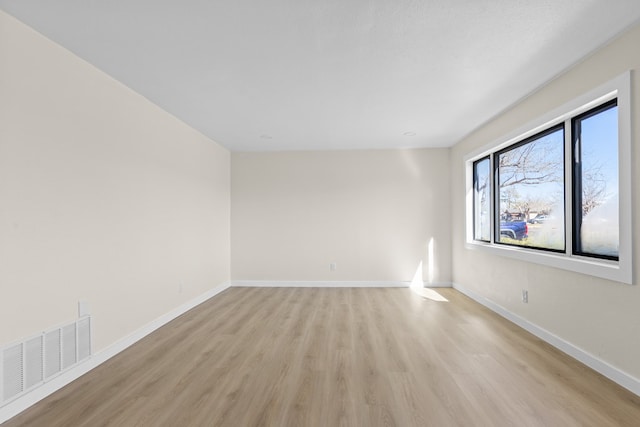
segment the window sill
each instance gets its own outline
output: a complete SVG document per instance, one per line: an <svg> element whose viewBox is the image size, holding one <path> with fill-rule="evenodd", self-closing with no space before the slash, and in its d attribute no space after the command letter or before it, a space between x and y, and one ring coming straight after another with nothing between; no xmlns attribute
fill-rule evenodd
<svg viewBox="0 0 640 427"><path fill-rule="evenodd" d="M500 245L492 243L474 241L465 243L466 249L483 251L491 254L561 269L593 276L609 280L627 284L632 284L632 272L630 260L626 262L622 257L618 262L566 254L547 252L519 247Z"/></svg>

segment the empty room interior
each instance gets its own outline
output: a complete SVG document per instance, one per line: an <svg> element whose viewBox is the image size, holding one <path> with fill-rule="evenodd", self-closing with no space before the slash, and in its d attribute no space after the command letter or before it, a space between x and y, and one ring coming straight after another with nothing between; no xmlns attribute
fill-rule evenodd
<svg viewBox="0 0 640 427"><path fill-rule="evenodd" d="M0 424L12 426L640 426L640 306L638 238L640 140L640 1L620 0L514 2L510 0L405 0L182 2L0 0Z"/></svg>

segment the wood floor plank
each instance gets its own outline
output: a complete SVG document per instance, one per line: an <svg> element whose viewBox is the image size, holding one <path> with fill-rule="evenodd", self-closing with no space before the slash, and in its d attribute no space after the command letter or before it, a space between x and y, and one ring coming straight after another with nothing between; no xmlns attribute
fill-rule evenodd
<svg viewBox="0 0 640 427"><path fill-rule="evenodd" d="M2 426L54 427L59 426L368 426L640 426L640 398L454 290L443 289L433 290L447 301L438 301L409 289L375 288L231 288L187 313L9 421Z"/></svg>

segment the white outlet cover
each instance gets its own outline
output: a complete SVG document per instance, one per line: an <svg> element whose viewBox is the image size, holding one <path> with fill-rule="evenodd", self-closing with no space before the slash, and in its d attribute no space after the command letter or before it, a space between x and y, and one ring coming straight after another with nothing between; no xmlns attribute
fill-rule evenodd
<svg viewBox="0 0 640 427"><path fill-rule="evenodd" d="M82 317L89 316L90 314L90 307L89 303L85 300L80 300L78 303L78 317Z"/></svg>

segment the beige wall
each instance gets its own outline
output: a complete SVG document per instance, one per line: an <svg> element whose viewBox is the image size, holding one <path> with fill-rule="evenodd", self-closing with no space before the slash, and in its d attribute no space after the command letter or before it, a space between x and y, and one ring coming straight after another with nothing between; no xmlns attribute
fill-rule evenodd
<svg viewBox="0 0 640 427"><path fill-rule="evenodd" d="M465 204L464 155L508 134L549 111L630 69L637 70L640 66L640 27L636 27L622 37L584 61L524 101L474 133L453 148L451 155L452 211L453 278L454 282L478 293L518 315L633 376L640 378L640 292L637 268L635 272L633 286L616 283L584 275L500 257L476 250L464 249ZM635 71L632 84L632 129L634 220L640 211L640 189L636 165L640 164L640 151L636 148L640 137L640 130L637 110L640 97L640 77ZM631 232L636 242L640 239L640 227L635 220ZM522 288L529 290L529 304L520 303ZM638 265L640 249L635 245L634 266Z"/></svg>
<svg viewBox="0 0 640 427"><path fill-rule="evenodd" d="M424 281L450 282L450 226L449 149L444 149L406 150L257 153L232 153L232 280L345 281L411 281L422 261ZM433 238L433 261L430 268L427 246ZM331 262L337 263L337 271L330 271Z"/></svg>
<svg viewBox="0 0 640 427"><path fill-rule="evenodd" d="M94 350L99 350L202 293L229 280L229 152L86 63L0 11L0 345L76 318L78 299L88 300L94 319Z"/></svg>

